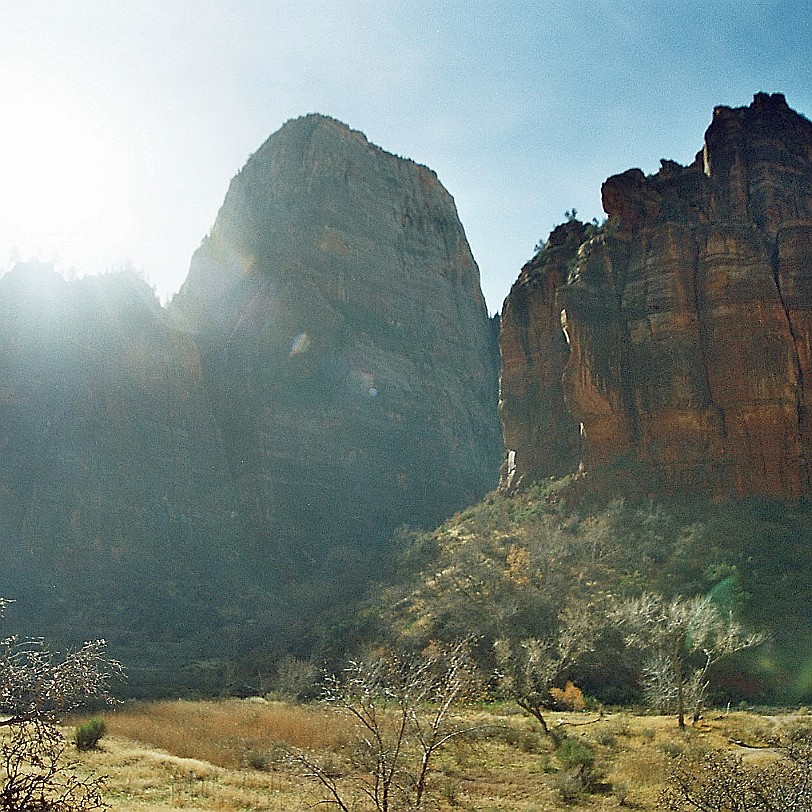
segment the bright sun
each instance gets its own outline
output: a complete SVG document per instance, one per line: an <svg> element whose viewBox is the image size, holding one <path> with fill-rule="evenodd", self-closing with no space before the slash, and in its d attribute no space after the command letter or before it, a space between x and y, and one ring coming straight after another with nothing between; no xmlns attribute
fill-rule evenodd
<svg viewBox="0 0 812 812"><path fill-rule="evenodd" d="M100 95L81 91L68 83L60 84L57 79L31 76L11 86L3 81L3 126L0 130L0 273L17 259L37 258L56 263L62 270L93 274L132 259L131 248L134 244L132 170L134 155L132 139L126 134L126 125Z"/></svg>

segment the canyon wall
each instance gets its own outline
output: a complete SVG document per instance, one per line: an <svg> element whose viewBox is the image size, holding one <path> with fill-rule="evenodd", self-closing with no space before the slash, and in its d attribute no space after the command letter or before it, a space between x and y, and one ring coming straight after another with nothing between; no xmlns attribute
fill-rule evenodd
<svg viewBox="0 0 812 812"><path fill-rule="evenodd" d="M6 630L46 636L60 645L103 636L128 667L133 691L164 690L172 683L229 691L239 656L258 672L289 652L304 657L343 643L328 630L348 624L351 603L392 564L399 550L392 533L402 524L431 528L496 485L502 449L496 410L498 366L496 327L487 313L475 264L451 197L430 169L387 153L338 121L314 114L288 123L256 152L232 182L218 217L192 261L188 279L167 310L161 307L147 285L126 273L66 282L45 265L20 266L0 280L0 597L16 599L5 614Z"/></svg>
<svg viewBox="0 0 812 812"><path fill-rule="evenodd" d="M364 135L326 116L310 115L289 122L257 151L233 181L213 229L193 258L190 273L170 309L202 347L204 372L229 453L229 463L250 523L264 544L319 557L319 550L340 543L363 547L401 523L433 525L493 487L502 451L496 412L498 353L494 326L488 317L476 267L451 197L430 169L373 146Z"/></svg>
<svg viewBox="0 0 812 812"><path fill-rule="evenodd" d="M124 273L67 282L48 267L29 263L0 278L0 553L0 595L14 600L3 620L6 629L44 637L61 646L104 636L130 665L130 677L137 685L163 679L154 673L182 667L211 648L226 618L222 611L237 600L241 578L236 490L229 478L224 447L203 382L200 352L189 336L173 328L148 285Z"/></svg>
<svg viewBox="0 0 812 812"><path fill-rule="evenodd" d="M634 469L637 482L649 491L703 491L717 496L759 494L791 498L810 491L812 374L810 348L812 337L812 123L789 108L782 95L757 94L747 108L716 107L702 150L687 168L667 160L653 177L635 169L607 179L601 192L608 220L600 229L573 222L554 231L545 249L525 267L505 303L501 335L502 377L500 409L509 456L505 485L579 469L595 475Z"/></svg>

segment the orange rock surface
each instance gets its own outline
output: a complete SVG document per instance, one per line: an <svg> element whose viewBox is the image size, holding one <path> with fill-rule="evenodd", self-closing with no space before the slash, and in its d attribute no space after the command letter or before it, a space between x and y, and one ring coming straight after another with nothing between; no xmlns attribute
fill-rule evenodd
<svg viewBox="0 0 812 812"><path fill-rule="evenodd" d="M794 497L810 491L812 370L812 123L789 108L782 94L757 94L748 108L717 107L702 150L687 168L666 160L657 174L647 177L637 168L608 179L601 190L608 221L595 235L561 241L560 228L574 233L581 224L569 223L556 230L544 250L525 267L506 302L502 325L502 384L500 408L511 467L502 479L539 478L579 468L596 473L629 466L652 492L700 489L717 496L734 493Z"/></svg>

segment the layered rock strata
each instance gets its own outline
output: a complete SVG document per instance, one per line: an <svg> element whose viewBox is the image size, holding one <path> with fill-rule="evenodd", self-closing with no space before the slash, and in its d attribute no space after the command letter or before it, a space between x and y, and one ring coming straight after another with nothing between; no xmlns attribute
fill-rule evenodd
<svg viewBox="0 0 812 812"><path fill-rule="evenodd" d="M667 160L653 177L636 169L608 179L601 190L608 222L586 240L570 239L561 247L556 231L543 252L526 266L506 301L501 342L503 360L501 406L505 437L514 464L513 477L539 478L560 472L563 463L597 473L628 464L637 469L652 490L703 489L712 494L760 494L793 498L810 490L812 372L810 352L812 332L812 123L789 108L782 94L757 94L748 108L717 107L702 150L687 168ZM550 447L549 435L563 426L565 448Z"/></svg>

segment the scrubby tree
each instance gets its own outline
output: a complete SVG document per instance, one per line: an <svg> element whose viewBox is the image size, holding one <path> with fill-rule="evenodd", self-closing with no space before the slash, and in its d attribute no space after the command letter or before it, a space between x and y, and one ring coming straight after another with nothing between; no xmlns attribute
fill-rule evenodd
<svg viewBox="0 0 812 812"><path fill-rule="evenodd" d="M456 719L455 708L470 680L468 662L463 645L450 650L408 660L396 658L381 659L368 663L351 661L341 677L328 680L325 699L329 706L353 720L355 732L351 769L347 776L337 776L313 755L303 752L293 753L292 759L308 777L319 783L328 795L325 801L344 811L371 808L379 812L423 809L427 801L432 765L439 751L453 740L468 731Z"/></svg>
<svg viewBox="0 0 812 812"><path fill-rule="evenodd" d="M9 812L82 812L106 808L100 794L101 780L95 777L79 778L65 755L67 744L57 726L63 714L92 700L108 699L108 679L120 671L120 665L106 656L104 640L90 642L59 660L41 641L12 636L0 642L0 760L0 809ZM0 611L9 601L0 600Z"/></svg>
<svg viewBox="0 0 812 812"><path fill-rule="evenodd" d="M662 795L660 808L677 812L780 812L812 809L812 744L808 741L777 741L777 757L756 765L747 764L741 756L712 750L695 760L685 755L677 760L669 778L669 785Z"/></svg>
<svg viewBox="0 0 812 812"><path fill-rule="evenodd" d="M747 633L733 617L731 612L723 613L706 597L668 599L660 595L645 592L641 597L621 603L614 612L614 618L623 632L627 645L640 651L645 657L642 669L645 693L649 702L663 711L676 708L679 727L684 729L686 707L692 708L694 722L700 718L707 697L709 672L712 666L723 658L761 643L765 637L758 633Z"/></svg>
<svg viewBox="0 0 812 812"><path fill-rule="evenodd" d="M559 613L557 627L545 638L514 639L503 637L497 640L494 645L498 670L496 676L499 691L536 719L546 734L550 731L545 716L546 710L554 700L551 691L574 664L586 653L592 650L600 630L599 614L587 603L581 602L566 607Z"/></svg>

